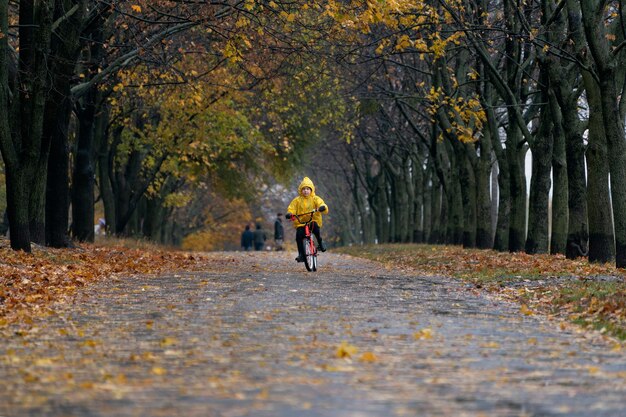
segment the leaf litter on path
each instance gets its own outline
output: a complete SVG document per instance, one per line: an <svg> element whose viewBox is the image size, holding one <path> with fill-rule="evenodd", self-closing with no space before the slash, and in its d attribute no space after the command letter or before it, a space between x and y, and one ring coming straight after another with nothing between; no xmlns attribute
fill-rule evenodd
<svg viewBox="0 0 626 417"><path fill-rule="evenodd" d="M307 416L482 415L568 415L610 416L621 410L626 390L626 363L623 350L612 350L610 341L600 334L578 334L536 315L521 314L518 306L485 297L452 280L441 277L427 277L380 267L375 263L326 253L321 259L318 273L308 273L286 253L209 254L199 271L94 280L74 293L72 298L53 305L49 316L33 315L31 325L9 324L2 328L4 344L0 348L0 415L55 415L98 416L103 415L145 416L176 415L265 416L297 415Z"/></svg>

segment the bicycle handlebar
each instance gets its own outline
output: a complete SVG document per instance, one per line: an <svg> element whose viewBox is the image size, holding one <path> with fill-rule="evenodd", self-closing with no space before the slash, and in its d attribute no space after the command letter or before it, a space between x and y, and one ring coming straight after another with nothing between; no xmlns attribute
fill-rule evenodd
<svg viewBox="0 0 626 417"><path fill-rule="evenodd" d="M312 215L316 212L321 211L318 209L313 209L315 210L306 213L296 214L286 213L286 218L293 221L297 219L300 223L309 223L307 222L303 222L300 220L300 216L305 216L310 214L311 218L308 222L312 221L313 216Z"/></svg>

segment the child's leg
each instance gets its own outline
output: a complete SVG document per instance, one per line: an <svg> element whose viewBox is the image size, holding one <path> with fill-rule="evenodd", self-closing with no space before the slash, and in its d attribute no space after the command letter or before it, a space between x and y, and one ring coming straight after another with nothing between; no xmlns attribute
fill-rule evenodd
<svg viewBox="0 0 626 417"><path fill-rule="evenodd" d="M298 254L300 257L304 257L304 251L303 240L305 236L305 232L304 227L298 227L296 230L296 241L298 250Z"/></svg>
<svg viewBox="0 0 626 417"><path fill-rule="evenodd" d="M315 221L313 224L313 233L316 237L318 244L318 248L323 252L326 250L325 245L324 247L321 235L321 229Z"/></svg>

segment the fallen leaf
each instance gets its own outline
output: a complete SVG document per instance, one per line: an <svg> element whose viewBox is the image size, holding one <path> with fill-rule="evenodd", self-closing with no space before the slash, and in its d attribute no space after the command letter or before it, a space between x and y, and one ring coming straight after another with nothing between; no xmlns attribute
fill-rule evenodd
<svg viewBox="0 0 626 417"><path fill-rule="evenodd" d="M378 361L378 359L376 355L374 353L370 352L364 352L359 359L360 361L367 362L374 362Z"/></svg>
<svg viewBox="0 0 626 417"><path fill-rule="evenodd" d="M429 328L424 328L413 334L414 339L419 340L425 340L432 339L433 335L432 334L432 330Z"/></svg>
<svg viewBox="0 0 626 417"><path fill-rule="evenodd" d="M349 358L356 354L358 352L358 348L356 346L348 344L347 342L343 341L337 349L336 352L336 356L340 358Z"/></svg>

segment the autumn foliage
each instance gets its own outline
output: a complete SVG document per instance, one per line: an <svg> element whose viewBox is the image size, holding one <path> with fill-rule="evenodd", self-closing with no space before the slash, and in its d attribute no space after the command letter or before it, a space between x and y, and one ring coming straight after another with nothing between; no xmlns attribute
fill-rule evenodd
<svg viewBox="0 0 626 417"><path fill-rule="evenodd" d="M18 320L25 323L31 322L33 315L45 314L50 303L64 299L74 294L76 290L102 279L113 279L117 276L127 277L136 274L152 274L184 270L200 270L207 259L201 255L182 252L161 250L153 248L149 250L119 246L98 246L85 244L74 250L55 249L35 247L32 254L11 250L7 240L2 239L0 245L0 324Z"/></svg>

